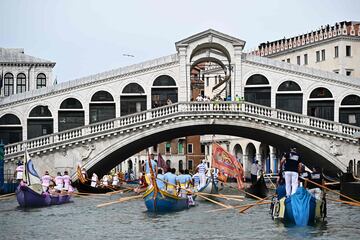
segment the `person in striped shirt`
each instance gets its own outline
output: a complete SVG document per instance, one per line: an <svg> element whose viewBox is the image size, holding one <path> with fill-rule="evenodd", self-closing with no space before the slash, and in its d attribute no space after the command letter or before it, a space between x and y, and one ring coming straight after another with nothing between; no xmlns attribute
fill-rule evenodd
<svg viewBox="0 0 360 240"><path fill-rule="evenodd" d="M203 159L201 163L196 167L198 170L200 181L199 189L200 189L206 185L206 179L207 165L205 161L205 159Z"/></svg>

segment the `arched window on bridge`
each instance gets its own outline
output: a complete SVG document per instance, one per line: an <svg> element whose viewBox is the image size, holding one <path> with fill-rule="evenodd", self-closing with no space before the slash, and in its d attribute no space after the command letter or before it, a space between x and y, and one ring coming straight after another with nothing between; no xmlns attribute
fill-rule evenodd
<svg viewBox="0 0 360 240"><path fill-rule="evenodd" d="M184 169L183 166L183 160L179 160L179 161L178 165L179 163L178 169L179 171Z"/></svg>
<svg viewBox="0 0 360 240"><path fill-rule="evenodd" d="M271 87L267 78L264 76L260 74L255 74L250 77L247 80L244 92L245 100L246 101L270 107L271 105Z"/></svg>
<svg viewBox="0 0 360 240"><path fill-rule="evenodd" d="M62 131L79 127L84 126L84 112L83 107L80 101L74 98L68 98L61 103L60 108L58 112L58 126L59 132Z"/></svg>
<svg viewBox="0 0 360 240"><path fill-rule="evenodd" d="M313 90L310 95L310 99L308 101L308 116L311 116L328 120L334 121L334 101L332 93L327 89L322 87L320 87Z"/></svg>
<svg viewBox="0 0 360 240"><path fill-rule="evenodd" d="M279 87L276 94L276 108L284 110L302 114L303 99L303 95L300 87L296 82L292 81L284 81Z"/></svg>
<svg viewBox="0 0 360 240"><path fill-rule="evenodd" d="M115 118L115 104L113 96L108 92L106 91L98 91L92 96L91 101L89 105L89 111L90 115L89 120L90 124L93 123L104 121L106 120Z"/></svg>
<svg viewBox="0 0 360 240"><path fill-rule="evenodd" d="M353 125L358 126L360 126L360 97L356 95L347 95L341 102L340 108L339 111L339 122Z"/></svg>
<svg viewBox="0 0 360 240"><path fill-rule="evenodd" d="M6 73L4 76L4 96L9 96L13 94L14 94L14 78L13 74L9 73Z"/></svg>
<svg viewBox="0 0 360 240"><path fill-rule="evenodd" d="M167 100L168 98L173 102L171 103L176 103L178 100L178 88L176 87L176 83L174 79L171 77L167 75L161 75L155 79L152 89L151 98L152 108L163 106L167 104Z"/></svg>
<svg viewBox="0 0 360 240"><path fill-rule="evenodd" d="M21 93L26 91L26 77L24 73L19 73L17 76L17 91L15 92L20 93Z"/></svg>
<svg viewBox="0 0 360 240"><path fill-rule="evenodd" d="M237 160L238 161L242 163L243 163L243 152L242 148L240 144L237 144L234 146L233 153Z"/></svg>
<svg viewBox="0 0 360 240"><path fill-rule="evenodd" d="M16 115L12 114L4 114L0 119L0 144L1 142L4 144L9 144L22 141L22 126L20 120Z"/></svg>
<svg viewBox="0 0 360 240"><path fill-rule="evenodd" d="M53 120L52 115L50 111L47 106L38 106L34 108L31 111L27 120L28 127L27 128L27 139L30 139L53 133Z"/></svg>
<svg viewBox="0 0 360 240"><path fill-rule="evenodd" d="M123 116L131 114L138 112L145 111L147 102L146 101L146 96L143 87L136 83L131 83L127 85L126 85L123 90L120 99L121 116Z"/></svg>

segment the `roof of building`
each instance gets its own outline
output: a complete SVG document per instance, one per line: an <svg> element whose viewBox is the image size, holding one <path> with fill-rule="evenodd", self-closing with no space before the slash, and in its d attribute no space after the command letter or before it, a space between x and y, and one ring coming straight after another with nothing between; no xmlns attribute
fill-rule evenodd
<svg viewBox="0 0 360 240"><path fill-rule="evenodd" d="M31 56L24 53L24 49L22 48L0 48L0 63L21 64L19 63L34 64L46 64L55 65L55 62Z"/></svg>
<svg viewBox="0 0 360 240"><path fill-rule="evenodd" d="M256 55L263 56L269 56L277 54L298 48L303 47L317 43L330 40L340 36L343 37L360 37L360 22L356 21L343 21L330 26L331 25L322 26L317 30L313 30L307 33L288 38L284 37L284 38L269 42L260 43L257 49L251 53Z"/></svg>

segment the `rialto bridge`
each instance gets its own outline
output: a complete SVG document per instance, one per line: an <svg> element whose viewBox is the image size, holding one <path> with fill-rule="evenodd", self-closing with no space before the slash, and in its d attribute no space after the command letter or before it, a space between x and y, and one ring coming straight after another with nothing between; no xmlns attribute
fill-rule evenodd
<svg viewBox="0 0 360 240"><path fill-rule="evenodd" d="M330 172L345 171L349 161L353 159L360 160L358 132L360 132L360 79L335 74L243 53L244 41L213 30L207 30L176 43L177 54L172 55L44 88L7 97L0 99L0 130L5 138L5 169L14 169L16 160L22 158L25 145L40 172L45 170L68 169L72 170L79 162L90 171L104 174L118 164L141 150L166 140L184 136L202 134L220 134L244 137L266 143L280 149L288 149L289 145L296 144L303 155L306 164L323 166ZM206 102L195 102L194 92L197 88L212 99L227 98L227 102L217 100ZM206 77L215 72L216 77L211 78ZM246 101L238 101L241 97Z"/></svg>

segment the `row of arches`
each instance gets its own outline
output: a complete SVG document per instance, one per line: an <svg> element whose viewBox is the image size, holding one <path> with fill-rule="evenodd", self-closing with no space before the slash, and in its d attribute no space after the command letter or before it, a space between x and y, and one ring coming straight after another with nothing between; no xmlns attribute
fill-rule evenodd
<svg viewBox="0 0 360 240"><path fill-rule="evenodd" d="M4 80L4 96L9 96L13 94L21 93L27 91L27 85L26 74L22 73L17 74L16 78L16 82L13 74L9 72L6 72L3 78ZM41 88L46 87L46 75L43 73L39 73L36 78L36 87L37 89ZM16 90L15 88L16 85Z"/></svg>
<svg viewBox="0 0 360 240"><path fill-rule="evenodd" d="M86 111L82 102L73 97L69 97L61 102L58 111L57 124L59 132L83 126L85 125L85 117ZM40 105L31 109L29 114L26 119L27 123L27 139L30 139L49 134L54 133L54 115L51 111L48 106ZM100 90L93 94L89 103L89 124L116 118L116 106L114 98L108 91ZM143 111L147 109L147 98L143 87L137 83L129 83L123 89L120 99L120 116L124 116L130 114ZM174 103L178 101L176 81L168 75L162 75L155 79L151 92L152 107L158 107L166 104L168 98ZM17 142L23 140L23 131L22 124L19 117L13 114L8 113L0 117L0 140L5 144Z"/></svg>
<svg viewBox="0 0 360 240"><path fill-rule="evenodd" d="M312 90L307 101L307 115L329 120L334 121L335 100L330 90L324 87L319 87ZM300 86L295 81L284 81L278 86L276 93L276 108L301 114L303 113L303 92ZM247 79L244 92L245 100L254 103L271 107L271 87L267 78L260 74L254 74ZM353 125L360 126L360 96L353 94L346 96L341 100L339 110L339 122Z"/></svg>

